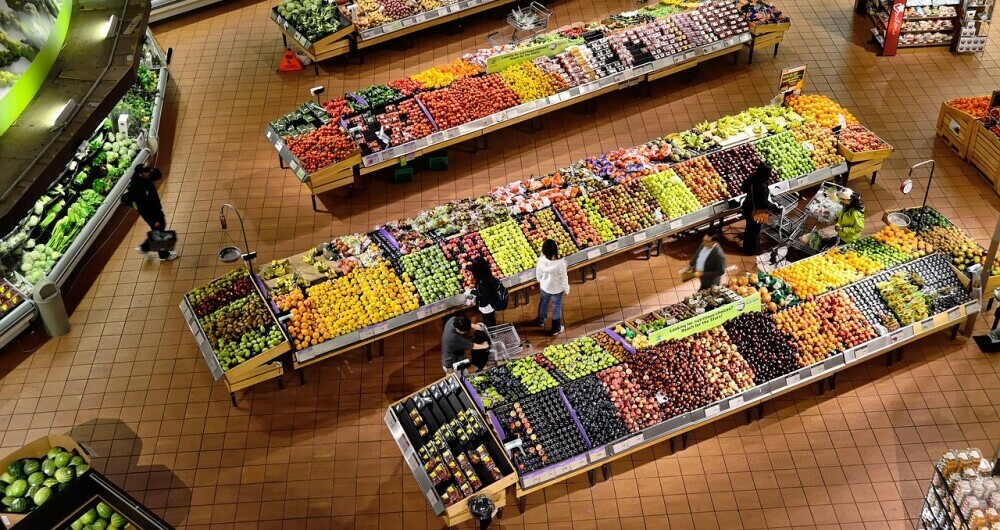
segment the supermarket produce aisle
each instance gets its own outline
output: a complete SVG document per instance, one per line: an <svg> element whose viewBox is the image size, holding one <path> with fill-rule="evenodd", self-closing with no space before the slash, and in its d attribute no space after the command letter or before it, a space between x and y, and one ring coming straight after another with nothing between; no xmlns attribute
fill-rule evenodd
<svg viewBox="0 0 1000 530"><path fill-rule="evenodd" d="M808 63L807 90L832 96L897 149L873 187L856 181L868 207L870 234L883 210L913 203L897 192L909 166L931 156L939 163L930 202L985 244L1000 202L983 179L932 136L940 101L994 90L995 44L979 59L935 52L881 59L865 48L867 23L852 15L850 1L784 0L780 6L795 21L776 60L760 54L753 65L732 67L724 58L703 67L695 84L671 77L654 84L649 99L627 93L599 99L596 112L585 115L571 109L547 116L542 130L533 134L510 130L490 135L489 150L473 155L452 150L449 171L420 173L411 184L394 185L377 178L366 193L326 197L337 215L313 214L308 193L278 162L261 134L268 119L308 99L308 88L323 83L329 95L413 73L480 46L500 22L488 15L469 21L460 36L420 33L409 51L375 50L359 66L324 66L318 79L311 72L276 74L282 39L268 18L270 3L232 2L152 27L163 47L174 47L165 124L159 164L166 176L161 195L173 229L180 233L182 258L168 267L140 260L130 249L145 229L136 224L73 313L71 333L27 353L28 343L14 344L0 355L0 449L4 454L44 434L72 432L98 452L93 465L177 528L439 528L381 420L387 404L440 377L437 326L425 326L387 341L385 358L366 364L360 351L307 368L305 387L291 381L283 392L265 384L244 395L235 410L223 385L213 382L176 306L181 294L231 269L216 260L220 245L231 244L218 229L217 208L225 201L240 206L260 259L288 256L332 236L355 232L455 198L484 193L492 186L620 146L627 146L771 100L781 67ZM802 389L769 403L764 420L748 425L733 417L694 432L690 447L670 457L665 444L614 463L613 478L590 488L584 476L528 498L527 512L505 511L505 528L716 528L869 524L873 527L912 527L934 462L948 447L979 447L988 453L1000 437L1000 416L989 394L999 387L998 361L982 356L969 338L952 343L942 334L907 347L905 363L888 370L879 360L842 373L835 393L821 397ZM666 256L650 260L617 258L600 270L597 281L574 285L564 307L569 337L678 300L695 288L678 274L698 242L693 238L666 245ZM627 8L628 2L595 3L569 0L553 5L556 26ZM738 257L737 227L728 229L722 245L739 271L754 264ZM528 321L533 307L503 312L504 320ZM524 330L534 344L549 344L538 332Z"/></svg>

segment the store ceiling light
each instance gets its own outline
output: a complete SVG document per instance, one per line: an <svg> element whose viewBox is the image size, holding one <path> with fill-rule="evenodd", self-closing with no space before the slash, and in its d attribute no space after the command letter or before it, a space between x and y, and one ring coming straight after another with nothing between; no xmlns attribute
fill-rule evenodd
<svg viewBox="0 0 1000 530"><path fill-rule="evenodd" d="M117 15L111 15L108 20L106 28L104 34L105 38L111 38L116 36L118 32L119 26L119 20Z"/></svg>
<svg viewBox="0 0 1000 530"><path fill-rule="evenodd" d="M77 102L71 97L54 116L52 124L53 128L58 128L63 126L73 115L78 106Z"/></svg>

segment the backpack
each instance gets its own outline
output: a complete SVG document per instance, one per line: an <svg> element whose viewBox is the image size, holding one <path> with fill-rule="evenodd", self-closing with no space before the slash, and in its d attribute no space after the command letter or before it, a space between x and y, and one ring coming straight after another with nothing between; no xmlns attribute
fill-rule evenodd
<svg viewBox="0 0 1000 530"><path fill-rule="evenodd" d="M501 311L507 308L509 303L509 293L506 287L498 280L495 285L496 295L492 305L495 310Z"/></svg>

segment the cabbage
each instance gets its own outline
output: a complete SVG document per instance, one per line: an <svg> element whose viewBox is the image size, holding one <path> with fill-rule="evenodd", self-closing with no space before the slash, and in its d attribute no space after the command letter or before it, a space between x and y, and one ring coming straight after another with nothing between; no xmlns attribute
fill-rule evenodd
<svg viewBox="0 0 1000 530"><path fill-rule="evenodd" d="M112 149L112 144L109 142L105 142L102 147L102 148L104 151L108 151Z"/></svg>

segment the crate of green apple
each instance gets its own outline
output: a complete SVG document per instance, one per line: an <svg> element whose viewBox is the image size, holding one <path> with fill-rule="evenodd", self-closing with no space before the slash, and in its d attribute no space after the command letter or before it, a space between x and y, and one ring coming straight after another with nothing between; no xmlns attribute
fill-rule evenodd
<svg viewBox="0 0 1000 530"><path fill-rule="evenodd" d="M228 382L236 382L244 378L251 371L290 349L289 342L248 270L240 267L218 279L194 289L185 295L185 302L190 307L195 321L188 324L197 327L196 336L205 340L217 359Z"/></svg>

